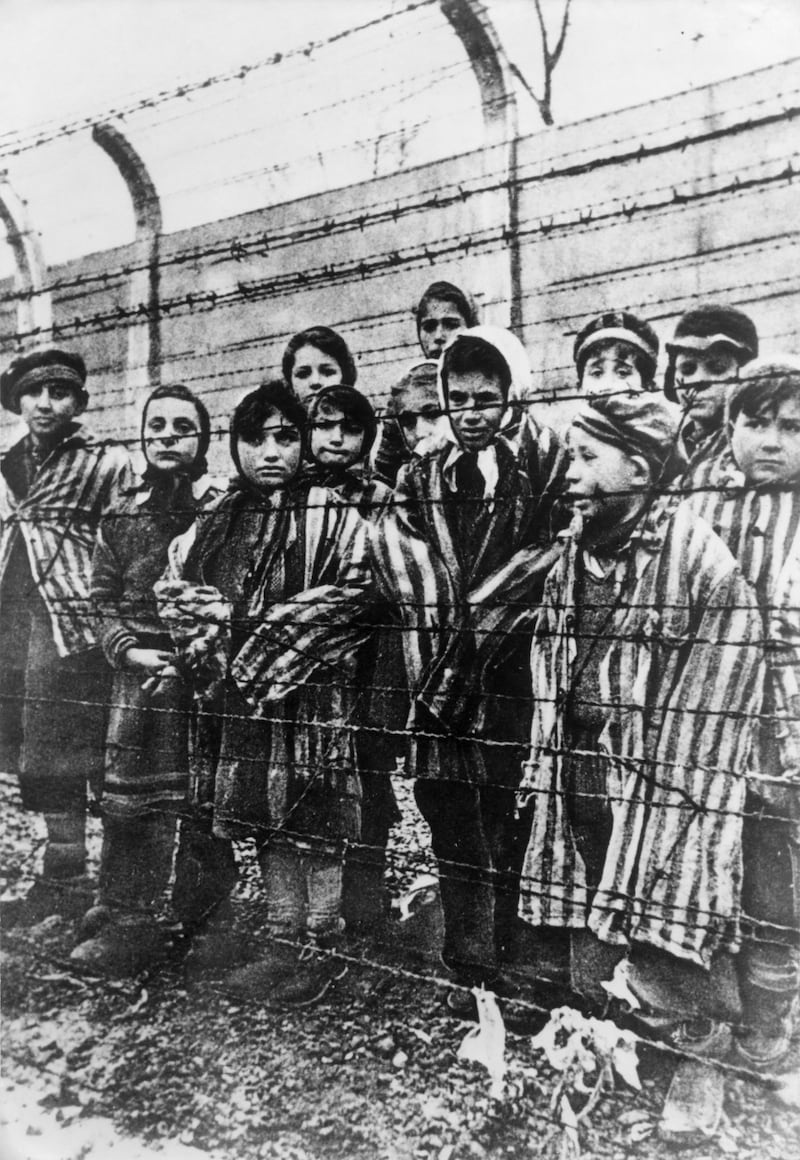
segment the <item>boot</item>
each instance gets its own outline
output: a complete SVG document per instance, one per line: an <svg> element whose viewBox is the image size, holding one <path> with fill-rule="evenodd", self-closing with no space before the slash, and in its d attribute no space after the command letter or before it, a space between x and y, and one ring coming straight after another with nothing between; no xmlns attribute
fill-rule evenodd
<svg viewBox="0 0 800 1160"><path fill-rule="evenodd" d="M97 936L79 944L70 955L70 961L74 965L95 974L117 977L133 977L161 962L166 955L167 940L152 916L117 916L105 925Z"/></svg>
<svg viewBox="0 0 800 1160"><path fill-rule="evenodd" d="M66 919L78 918L92 905L93 895L91 884L85 875L86 859L85 831L86 827L85 813L44 814L47 831L47 841L44 854L42 876L35 881L25 897L0 902L0 917L6 929L16 926L33 926L54 915L60 915Z"/></svg>
<svg viewBox="0 0 800 1160"><path fill-rule="evenodd" d="M229 898L238 881L238 867L230 840L215 838L212 833L210 816L182 818L175 864L175 878L172 897L172 906L186 933L191 935L203 931L211 921L217 922L223 905Z"/></svg>
<svg viewBox="0 0 800 1160"><path fill-rule="evenodd" d="M192 938L191 945L184 962L188 982L197 982L229 971L248 957L249 947L247 940L234 926L234 914L230 900L226 898L219 904L214 912Z"/></svg>
<svg viewBox="0 0 800 1160"><path fill-rule="evenodd" d="M257 960L235 970L226 976L222 985L224 990L230 995L254 1001L263 1001L271 997L275 986L298 971L298 952L296 947L279 942L271 942L262 952Z"/></svg>
<svg viewBox="0 0 800 1160"><path fill-rule="evenodd" d="M337 981L341 980L348 972L348 964L330 953L334 948L334 942L325 948L316 942L311 942L301 950L295 961L293 974L286 977L273 988L271 998L274 1003L294 1008L307 1007L321 1000Z"/></svg>
<svg viewBox="0 0 800 1160"><path fill-rule="evenodd" d="M746 1030L735 1042L735 1053L741 1062L757 1071L772 1071L781 1065L789 1054L794 1025L793 1012L794 993L775 992L751 985L744 989Z"/></svg>
<svg viewBox="0 0 800 1160"><path fill-rule="evenodd" d="M659 1139L676 1147L692 1147L715 1136L721 1122L724 1098L724 1075L711 1061L724 1058L729 1052L731 1044L731 1032L727 1025L710 1020L696 1020L683 1022L671 1037L673 1044L680 1049L705 1058L694 1060L687 1059L679 1062L669 1087L658 1128Z"/></svg>
<svg viewBox="0 0 800 1160"><path fill-rule="evenodd" d="M92 904L94 886L86 876L80 876L57 879L37 879L24 897L0 901L0 925L5 929L16 927L33 927L47 918L58 915L67 920L79 919Z"/></svg>

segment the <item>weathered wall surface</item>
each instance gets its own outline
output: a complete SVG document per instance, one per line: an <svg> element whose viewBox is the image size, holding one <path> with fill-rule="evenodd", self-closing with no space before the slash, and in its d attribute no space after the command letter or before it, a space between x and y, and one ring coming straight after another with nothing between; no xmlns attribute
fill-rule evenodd
<svg viewBox="0 0 800 1160"><path fill-rule="evenodd" d="M534 135L519 142L516 173L510 176L519 196L516 229L509 229L509 150L504 146L456 156L445 161L161 238L161 381L185 381L204 394L220 424L242 393L279 367L282 348L292 331L320 321L341 330L357 354L360 386L379 403L392 380L417 350L411 307L429 280L445 277L474 291L488 321L507 324L511 315L510 247L520 246L521 285L516 290L523 339L530 353L536 389L545 401L572 393L571 342L583 319L604 308L631 308L651 320L666 339L677 315L697 300L720 297L750 309L761 330L765 351L799 346L797 244L800 233L797 67L788 64L648 105ZM137 406L148 381L141 340L146 321L144 306L130 299L131 270L142 257L133 246L92 255L49 271L57 342L83 352L91 371L92 423L116 437L135 435ZM0 305L0 355L5 359L43 336L19 335L10 284ZM5 446L15 433L5 417L0 435Z"/></svg>

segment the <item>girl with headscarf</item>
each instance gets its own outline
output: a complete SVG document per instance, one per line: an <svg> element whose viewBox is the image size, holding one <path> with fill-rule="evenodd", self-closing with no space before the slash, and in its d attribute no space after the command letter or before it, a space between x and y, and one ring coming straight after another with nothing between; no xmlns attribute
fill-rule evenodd
<svg viewBox="0 0 800 1160"><path fill-rule="evenodd" d="M170 623L199 705L191 795L198 817L179 850L176 889L196 909L201 898L211 910L233 887L231 838L254 838L266 896L268 941L257 961L232 973L225 982L228 991L290 1004L309 1003L322 996L338 972L338 959L327 954L342 937L341 891L345 843L359 839L361 790L352 742L352 671L340 683L325 680L295 689L273 686L274 699L267 705L253 693L243 652L254 666L264 653L255 632L269 614L312 588L362 581L359 547L363 522L355 509L323 486L303 480L301 466L308 433L307 413L284 382L265 383L242 400L231 419L231 455L238 471L225 495L170 547L170 574L158 587L162 616ZM222 930L216 940L224 963L231 946L229 932ZM214 946L202 948L207 962L215 962Z"/></svg>
<svg viewBox="0 0 800 1160"><path fill-rule="evenodd" d="M100 526L93 558L91 594L101 627L101 643L114 674L105 750L103 812L103 842L100 871L100 911L93 912L87 930L102 917L108 920L98 933L79 944L71 959L89 970L133 975L162 954L165 945L155 918L170 878L177 816L188 789L188 721L191 704L183 685L174 680L164 681L156 694L153 687L174 658L170 638L159 620L153 586L165 568L169 543L192 523L198 511L220 493L207 473L206 456L210 440L210 419L203 402L185 387L179 384L159 387L149 395L142 412L141 441L146 467L140 479L122 491Z"/></svg>

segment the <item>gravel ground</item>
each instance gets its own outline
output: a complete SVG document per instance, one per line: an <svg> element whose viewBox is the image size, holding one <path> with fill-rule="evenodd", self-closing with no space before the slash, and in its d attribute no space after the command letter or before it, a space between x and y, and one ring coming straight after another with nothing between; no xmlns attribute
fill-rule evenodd
<svg viewBox="0 0 800 1160"><path fill-rule="evenodd" d="M188 987L179 957L151 975L120 983L79 977L66 965L75 930L61 920L49 920L29 933L8 932L3 943L3 1066L0 1153L4 1160L104 1160L109 1154L122 1160L199 1160L200 1155L227 1160L456 1160L542 1155L550 1127L548 1105L557 1077L527 1036L508 1035L509 1082L504 1100L491 1099L487 1071L456 1056L468 1026L444 1016L436 963L422 960L396 923L383 944L353 943L350 973L321 1004L300 1013L232 1002L210 982ZM640 1061L641 1093L623 1085L604 1096L580 1135L583 1154L617 1160L634 1156L655 1160L672 1154L653 1134L669 1076L662 1054L647 1049ZM800 1114L771 1093L739 1080L729 1082L723 1126L717 1138L690 1154L696 1160L733 1156L751 1160L792 1160L800 1155ZM36 819L22 814L14 786L5 778L0 783L4 823L1 843L7 888L22 890L34 870L32 854L43 838ZM432 867L424 828L404 786L400 785L403 821L393 834L392 887L399 892ZM260 910L255 876L247 873L237 906L237 922L246 933L257 930ZM93 825L92 850L97 855L99 830Z"/></svg>

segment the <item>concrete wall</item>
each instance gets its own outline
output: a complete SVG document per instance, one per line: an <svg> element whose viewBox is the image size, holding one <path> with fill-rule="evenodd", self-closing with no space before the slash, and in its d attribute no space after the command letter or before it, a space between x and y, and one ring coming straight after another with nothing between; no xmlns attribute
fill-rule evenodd
<svg viewBox="0 0 800 1160"><path fill-rule="evenodd" d="M522 331L543 400L572 394L571 343L584 318L605 308L631 308L654 322L663 339L669 336L676 316L697 300L718 297L751 309L768 351L800 346L796 303L800 282L796 261L800 223L798 139L792 109L793 69L789 64L622 112L538 133L519 142L517 175ZM241 395L278 367L283 346L293 331L320 321L341 330L358 356L359 384L378 404L405 363L418 355L411 308L428 281L444 277L474 291L487 321L508 324L512 296L506 146L458 155L441 162L163 237L161 247L161 381L185 381L203 394L220 424ZM133 436L147 375L139 353L130 368L131 326L144 323L130 314L128 269L139 258L133 246L90 255L49 272L58 342L82 352L91 370L92 425L115 436ZM16 336L15 303L0 301L0 354L4 360L34 339ZM5 447L16 432L4 416L0 436ZM564 403L542 403L563 415Z"/></svg>

